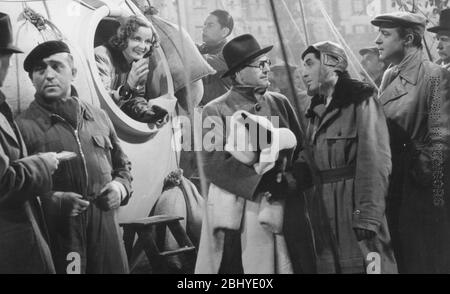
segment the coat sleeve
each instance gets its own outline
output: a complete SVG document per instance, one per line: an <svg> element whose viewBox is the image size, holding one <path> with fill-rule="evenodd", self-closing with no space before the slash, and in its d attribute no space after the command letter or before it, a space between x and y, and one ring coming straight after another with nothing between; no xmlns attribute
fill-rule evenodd
<svg viewBox="0 0 450 294"><path fill-rule="evenodd" d="M133 179L131 173L131 163L127 156L124 152L121 146L115 130L111 121L104 111L102 113L107 123L110 131L110 138L112 146L111 154L112 168L112 176L113 180L120 182L125 187L126 191L126 197L123 198L121 205L123 206L127 204L132 194L132 190L131 183Z"/></svg>
<svg viewBox="0 0 450 294"><path fill-rule="evenodd" d="M444 200L443 195L444 169L448 160L450 133L450 73L442 68L438 68L435 72L431 73L427 80L427 84L428 126L429 143L424 146L416 146L416 152L411 173L416 182L426 187L432 187L433 201L434 205L439 206L443 205Z"/></svg>
<svg viewBox="0 0 450 294"><path fill-rule="evenodd" d="M216 71L215 75L219 75L220 76L225 73L228 69L222 53L218 53L220 54L203 54L204 59L205 59L210 66Z"/></svg>
<svg viewBox="0 0 450 294"><path fill-rule="evenodd" d="M226 143L226 123L215 105L208 104L203 111L203 146L205 151L202 152L203 158L203 165L206 176L209 180L217 186L237 196L252 200L257 187L261 179L261 175L257 174L253 167L244 164L237 160L229 153L223 150Z"/></svg>
<svg viewBox="0 0 450 294"><path fill-rule="evenodd" d="M95 59L99 75L103 84L103 85L112 98L118 103L120 99L119 88L117 89L112 88L112 82L114 73L113 70L113 66L112 62L111 57L108 53L106 48L102 46L95 48Z"/></svg>
<svg viewBox="0 0 450 294"><path fill-rule="evenodd" d="M30 198L49 191L52 189L52 179L50 170L46 161L39 155L34 155L15 160L10 160L1 143L0 145L0 205L16 205L24 202L30 199Z"/></svg>
<svg viewBox="0 0 450 294"><path fill-rule="evenodd" d="M284 101L285 108L287 112L287 116L289 125L289 129L295 134L297 142L297 144L296 148L294 152L293 161L297 160L300 152L304 143L304 134L301 128L296 112L291 104L287 98L286 98L282 101Z"/></svg>
<svg viewBox="0 0 450 294"><path fill-rule="evenodd" d="M365 229L377 232L380 225L385 214L385 198L388 192L389 178L392 169L389 136L386 119L383 111L377 100L373 96L360 103L357 107L357 125L358 143L355 182L355 208L353 220L353 227L358 228Z"/></svg>

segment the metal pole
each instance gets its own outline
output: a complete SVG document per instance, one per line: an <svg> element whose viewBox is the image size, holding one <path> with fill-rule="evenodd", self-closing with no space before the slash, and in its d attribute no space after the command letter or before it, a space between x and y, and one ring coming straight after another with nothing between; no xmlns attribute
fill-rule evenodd
<svg viewBox="0 0 450 294"><path fill-rule="evenodd" d="M206 199L207 195L207 189L206 176L203 167L203 159L201 151L194 151L196 156L196 161L199 173L200 180L201 186L201 193ZM188 101L188 108L194 112L194 106L192 101L191 92L192 94L191 87L191 72L189 67L183 58L183 62L185 69L184 74L186 85L186 89ZM185 49L183 38L183 33L181 23L181 11L180 4L179 0L177 0L177 17L179 29L179 33L182 49L183 56L187 56L186 47ZM195 130L194 135L195 137Z"/></svg>
<svg viewBox="0 0 450 294"><path fill-rule="evenodd" d="M287 52L283 41L283 37L275 7L274 0L269 0L270 2L273 18L276 28L284 61L286 68L291 91L294 98L294 103L298 113L301 133L301 138L303 141L303 149L306 161L311 171L314 187L314 199L320 203L318 209L321 211L322 217L314 220L313 229L315 225L318 230L314 237L319 238L324 242L324 238L328 238L330 243L331 248L337 273L341 273L342 271L340 263L340 256L336 238L329 223L322 197L322 181L319 174L319 169L314 160L312 151L312 147L306 135L307 125L307 120L302 111L298 102L292 74L289 69ZM326 230L326 232L322 232L321 228Z"/></svg>
<svg viewBox="0 0 450 294"><path fill-rule="evenodd" d="M300 9L301 15L304 31L306 43L305 45L308 46L309 43L310 45L310 41L306 24L306 17L304 9L303 0L299 0Z"/></svg>

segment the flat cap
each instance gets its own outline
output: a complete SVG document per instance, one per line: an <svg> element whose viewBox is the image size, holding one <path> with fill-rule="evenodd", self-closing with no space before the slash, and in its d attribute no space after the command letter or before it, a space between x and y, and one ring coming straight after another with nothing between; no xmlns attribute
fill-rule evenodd
<svg viewBox="0 0 450 294"><path fill-rule="evenodd" d="M378 15L371 21L372 25L379 27L393 28L398 27L402 27L411 28L421 35L423 35L425 30L426 22L426 18L420 15L408 12L402 12L395 12L383 14Z"/></svg>
<svg viewBox="0 0 450 294"><path fill-rule="evenodd" d="M309 46L302 54L302 58L303 60L308 53L312 53L317 50L321 55L321 61L323 65L334 67L339 71L343 72L347 69L348 63L348 59L346 54L343 48L339 44L329 41L322 41Z"/></svg>
<svg viewBox="0 0 450 294"><path fill-rule="evenodd" d="M54 54L59 53L70 53L70 50L67 44L62 41L52 40L53 41L48 41L40 44L33 49L27 56L24 61L24 68L26 72L31 72L36 65L44 59Z"/></svg>
<svg viewBox="0 0 450 294"><path fill-rule="evenodd" d="M377 55L379 54L379 51L377 47L366 47L368 48L363 48L359 50L359 54L362 56L363 56L368 53L371 53Z"/></svg>

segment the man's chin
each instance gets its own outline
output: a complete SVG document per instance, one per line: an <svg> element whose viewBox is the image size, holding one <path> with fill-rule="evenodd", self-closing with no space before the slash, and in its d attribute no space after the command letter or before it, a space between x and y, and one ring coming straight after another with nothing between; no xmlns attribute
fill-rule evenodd
<svg viewBox="0 0 450 294"><path fill-rule="evenodd" d="M42 96L46 101L50 101L57 100L63 98L64 94L63 96L61 93L55 92L45 92Z"/></svg>
<svg viewBox="0 0 450 294"><path fill-rule="evenodd" d="M312 96L310 97L317 95L319 93L318 89L314 89L308 88L307 91L308 96Z"/></svg>

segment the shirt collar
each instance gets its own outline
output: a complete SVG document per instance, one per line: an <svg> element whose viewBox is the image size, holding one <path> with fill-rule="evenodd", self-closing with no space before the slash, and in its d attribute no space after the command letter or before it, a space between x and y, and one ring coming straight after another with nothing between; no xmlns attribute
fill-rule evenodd
<svg viewBox="0 0 450 294"><path fill-rule="evenodd" d="M234 83L232 87L232 90L239 93L239 94L253 102L260 102L261 99L267 91L267 87L257 87L245 85ZM261 95L260 99L257 98L257 94Z"/></svg>
<svg viewBox="0 0 450 294"><path fill-rule="evenodd" d="M80 107L81 116L86 120L93 121L94 117L91 111L86 105L83 101L80 100L77 96L73 94L76 94L76 90L75 93L72 89L72 96L67 99L75 99ZM53 123L55 123L54 117L58 115L51 110L51 108L49 107L38 98L40 97L35 96L35 106L45 113L48 119Z"/></svg>

